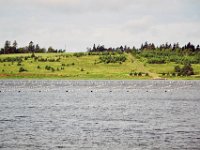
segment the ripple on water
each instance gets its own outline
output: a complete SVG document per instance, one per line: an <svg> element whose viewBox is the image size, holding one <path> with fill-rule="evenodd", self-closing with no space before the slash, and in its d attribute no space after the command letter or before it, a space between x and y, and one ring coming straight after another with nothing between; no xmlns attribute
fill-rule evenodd
<svg viewBox="0 0 200 150"><path fill-rule="evenodd" d="M106 81L92 82L79 82L73 83L70 81L56 82L55 86L53 81L44 81L45 89L40 82L25 81L19 83L11 82L7 84L0 80L0 84L7 88L0 91L9 90L6 92L1 92L0 97L0 109L1 113L0 120L0 148L5 149L63 149L141 149L199 149L200 145L200 105L199 94L200 84L195 82L188 82L173 81L168 85L169 82L150 81L146 82L142 81L120 81L110 82L108 86ZM17 88L13 93L13 85ZM192 85L188 91L188 84ZM30 89L22 86L33 87ZM71 82L73 86L68 86ZM88 87L88 84L93 85ZM23 91L20 93L17 91Z"/></svg>

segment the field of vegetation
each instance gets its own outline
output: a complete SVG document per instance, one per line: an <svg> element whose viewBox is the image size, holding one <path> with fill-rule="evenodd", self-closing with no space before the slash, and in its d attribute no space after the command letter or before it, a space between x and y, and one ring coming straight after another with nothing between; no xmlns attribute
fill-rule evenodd
<svg viewBox="0 0 200 150"><path fill-rule="evenodd" d="M60 49L60 50L49 47L48 49L42 48L37 44L36 45L31 41L27 47L19 47L15 40L12 45L10 41L6 41L4 47L0 49L0 78L42 78L49 79L47 78L62 79L116 79L125 79L129 80L134 79L200 79L200 46L191 44L190 42L184 46L180 47L178 43L170 44L166 43L156 47L153 43L144 42L139 49L122 46L115 48L106 48L102 45L97 46L94 44L93 48L88 48L88 52L69 53L65 53L65 50Z"/></svg>
<svg viewBox="0 0 200 150"><path fill-rule="evenodd" d="M184 72L184 63L172 61L172 60L162 63L152 63L152 57L148 57L154 53L149 51L144 53L133 53L104 52L96 52L74 53L36 53L14 54L4 54L0 55L0 79L9 78L22 78L55 79L98 79L125 79L129 80L134 79L155 79L159 78L164 79L200 79L200 63L192 63L193 74L189 75L183 75L180 73ZM160 57L156 56L158 58Z"/></svg>

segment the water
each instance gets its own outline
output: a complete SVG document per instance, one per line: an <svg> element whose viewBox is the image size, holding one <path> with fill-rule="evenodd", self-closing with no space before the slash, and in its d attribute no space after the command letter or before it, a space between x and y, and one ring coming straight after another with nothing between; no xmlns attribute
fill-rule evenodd
<svg viewBox="0 0 200 150"><path fill-rule="evenodd" d="M62 149L110 149L117 150L134 149L138 150L149 149L159 149L163 150L168 149L184 149L195 150L200 149L200 81L60 81L36 80L32 81L26 80L0 80L0 149L6 150L15 149L25 150Z"/></svg>

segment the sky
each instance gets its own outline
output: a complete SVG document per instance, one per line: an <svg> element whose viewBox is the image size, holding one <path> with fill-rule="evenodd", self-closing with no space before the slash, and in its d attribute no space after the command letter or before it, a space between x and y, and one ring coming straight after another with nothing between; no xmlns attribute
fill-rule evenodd
<svg viewBox="0 0 200 150"><path fill-rule="evenodd" d="M70 52L77 51L86 51L88 47L92 47L94 43L97 45L105 45L105 47L117 47L123 45L140 47L140 45L146 41L150 43L152 42L158 45L166 43L173 43L178 42L182 45L190 42L194 44L200 44L200 0L0 0L0 47L3 47L6 40L13 42L15 39L20 47L26 46L31 41L43 47L47 48L51 46L57 49L65 49Z"/></svg>

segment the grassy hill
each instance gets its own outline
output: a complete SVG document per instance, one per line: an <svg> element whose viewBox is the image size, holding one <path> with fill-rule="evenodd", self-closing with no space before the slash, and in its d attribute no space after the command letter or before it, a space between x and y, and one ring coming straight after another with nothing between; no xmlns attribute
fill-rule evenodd
<svg viewBox="0 0 200 150"><path fill-rule="evenodd" d="M36 53L35 56L31 56L31 54L14 54L0 55L0 79L15 78L36 78L43 79L41 78L50 79L93 79L124 79L128 80L135 79L153 79L157 78L178 79L200 79L200 64L195 64L191 66L194 68L195 76L184 77L180 76L179 77L170 75L174 72L174 68L177 64L171 62L164 64L151 64L147 63L145 59L136 59L136 57L129 53L122 54L126 57L126 62L106 63L100 61L100 55L90 55L87 53L61 53L63 54L55 53ZM163 75L163 73L168 75Z"/></svg>

